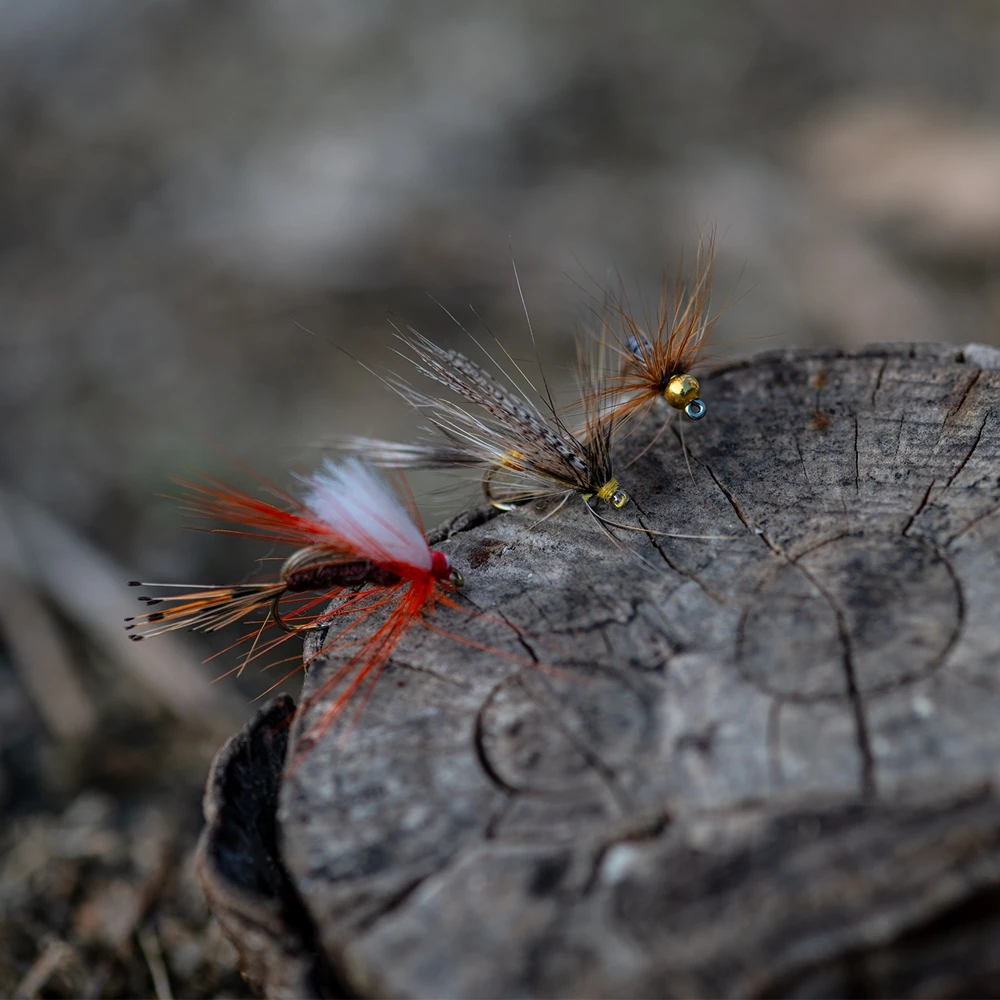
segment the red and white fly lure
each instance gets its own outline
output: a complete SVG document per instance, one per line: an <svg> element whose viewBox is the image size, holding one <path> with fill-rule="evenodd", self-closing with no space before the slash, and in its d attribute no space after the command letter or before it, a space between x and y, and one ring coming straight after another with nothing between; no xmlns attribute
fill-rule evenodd
<svg viewBox="0 0 1000 1000"><path fill-rule="evenodd" d="M312 707L337 690L337 694L304 736L304 746L311 746L333 725L349 701L367 683L370 691L398 642L415 623L423 623L439 602L463 611L449 596L464 582L447 555L429 546L410 494L405 499L360 460L348 459L338 463L328 459L320 471L302 479L306 488L302 499L272 490L284 502L282 507L208 479L206 485L184 482L187 512L236 526L214 530L295 546L295 550L269 579L229 586L194 586L132 583L143 587L179 587L183 592L176 596L140 597L150 611L126 621L132 638L137 640L179 629L214 632L263 612L254 629L235 644L252 643L236 671L269 652L299 631L335 628L334 634L307 660L305 665L333 651L354 648L348 657L302 707ZM350 634L379 609L389 609L381 626L361 641Z"/></svg>

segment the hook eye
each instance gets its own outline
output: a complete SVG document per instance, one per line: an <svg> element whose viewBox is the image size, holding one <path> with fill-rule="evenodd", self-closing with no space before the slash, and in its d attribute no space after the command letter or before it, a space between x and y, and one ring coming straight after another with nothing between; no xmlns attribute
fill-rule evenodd
<svg viewBox="0 0 1000 1000"><path fill-rule="evenodd" d="M684 411L688 418L695 420L701 419L707 413L707 405L700 398L696 398L686 405Z"/></svg>
<svg viewBox="0 0 1000 1000"><path fill-rule="evenodd" d="M630 497L626 491L622 490L616 490L612 495L610 499L612 506L619 509L626 505L629 501Z"/></svg>
<svg viewBox="0 0 1000 1000"><path fill-rule="evenodd" d="M465 583L464 575L456 568L452 567L450 579L451 584L457 588L463 587Z"/></svg>

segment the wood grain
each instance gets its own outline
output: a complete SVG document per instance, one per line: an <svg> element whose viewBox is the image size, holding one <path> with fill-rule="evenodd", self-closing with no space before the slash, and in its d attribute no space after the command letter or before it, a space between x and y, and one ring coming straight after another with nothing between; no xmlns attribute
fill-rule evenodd
<svg viewBox="0 0 1000 1000"><path fill-rule="evenodd" d="M874 345L858 353L775 352L717 371L703 383L709 417L683 428L690 473L674 425L657 439L656 414L618 447L620 478L635 500L614 518L660 532L719 537L695 540L620 531L616 548L578 502L536 527L539 511L469 515L440 533L440 546L467 576L462 598L474 615L441 610L435 624L506 654L490 654L419 628L403 642L353 728L331 734L287 777L274 774L281 867L325 962L341 977L334 990L366 996L538 996L948 995L999 990L1000 959L989 941L1000 929L1000 799L993 792L1000 752L1000 351L917 345ZM202 875L216 890L230 878L225 863L207 852ZM317 662L304 680L304 697L317 690L337 663ZM314 716L306 713L291 728L291 745Z"/></svg>

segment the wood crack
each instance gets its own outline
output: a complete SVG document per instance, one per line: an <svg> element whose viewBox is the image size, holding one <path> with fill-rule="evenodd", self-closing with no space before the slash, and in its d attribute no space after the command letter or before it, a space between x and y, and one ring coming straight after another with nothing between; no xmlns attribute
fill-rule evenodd
<svg viewBox="0 0 1000 1000"><path fill-rule="evenodd" d="M806 484L812 489L813 487L799 442L797 434L792 434L791 439L796 451Z"/></svg>
<svg viewBox="0 0 1000 1000"><path fill-rule="evenodd" d="M696 584L711 599L721 606L725 605L725 600L709 588L697 575L686 570L669 557L656 536L649 533L648 537L651 545L670 569L679 576ZM648 531L652 531L643 519L644 512L637 502L633 500L637 513L637 519L642 527Z"/></svg>
<svg viewBox="0 0 1000 1000"><path fill-rule="evenodd" d="M523 676L518 678L517 682L532 701L547 715L563 736L582 758L607 788L622 813L627 815L631 806L630 798L619 785L615 769L604 760L596 749L572 727L566 725L559 711L560 703L548 689L540 696L525 683ZM545 681L538 678L540 688L546 689Z"/></svg>
<svg viewBox="0 0 1000 1000"><path fill-rule="evenodd" d="M469 531L491 521L505 512L489 504L485 504L471 510L460 513L427 533L428 544L435 546L458 535Z"/></svg>
<svg viewBox="0 0 1000 1000"><path fill-rule="evenodd" d="M393 668L429 676L445 684L464 689L468 689L469 685L452 677L447 676L431 668L414 664L407 661L394 654L390 664Z"/></svg>
<svg viewBox="0 0 1000 1000"><path fill-rule="evenodd" d="M495 767L485 743L486 738L485 727L485 715L493 699L507 681L502 681L494 687L489 696L479 708L473 733L473 744L478 764L489 781L498 789L513 796L520 795L520 789L508 783Z"/></svg>
<svg viewBox="0 0 1000 1000"><path fill-rule="evenodd" d="M859 444L859 420L855 413L854 420L854 436L853 441L855 474L855 482L856 494L860 495L860 467ZM897 437L897 453L899 444Z"/></svg>
<svg viewBox="0 0 1000 1000"><path fill-rule="evenodd" d="M536 664L541 662L534 648L523 633L522 629L518 626L502 611L498 609L488 612L466 595L465 600L483 616L494 615L502 621L514 635L531 660Z"/></svg>
<svg viewBox="0 0 1000 1000"><path fill-rule="evenodd" d="M961 530L950 537L945 545L946 549L951 547L957 540L965 535L975 527L976 525L1000 512L1000 505L997 505L975 517L964 526Z"/></svg>
<svg viewBox="0 0 1000 1000"><path fill-rule="evenodd" d="M879 368L874 386L870 398L870 406L874 409L877 394L881 388L884 374L888 364L888 360L883 360Z"/></svg>
<svg viewBox="0 0 1000 1000"><path fill-rule="evenodd" d="M970 449L964 457L955 471L949 478L944 487L947 491L962 472L973 456L981 441L989 417L988 413L983 419Z"/></svg>
<svg viewBox="0 0 1000 1000"><path fill-rule="evenodd" d="M918 517L927 506L931 492L935 485L935 480L932 479L927 488L917 507L907 521L901 532L902 536L907 536L910 530Z"/></svg>
<svg viewBox="0 0 1000 1000"><path fill-rule="evenodd" d="M783 552L771 541L763 530L752 525L750 521L741 508L733 493L723 485L721 481L710 466L705 463L704 467L732 507L738 518L751 534L759 538L773 553L784 556Z"/></svg>
<svg viewBox="0 0 1000 1000"><path fill-rule="evenodd" d="M575 625L571 628L561 631L553 630L553 634L563 635L575 638L583 637L596 633L604 633L609 627L613 626L626 629L637 619L642 602L638 600L629 601L629 610L626 616L622 618L616 615L610 615L590 621L582 625Z"/></svg>
<svg viewBox="0 0 1000 1000"><path fill-rule="evenodd" d="M945 423L956 415L965 405L983 373L983 369L976 369L971 375L959 401L948 412L945 417Z"/></svg>
<svg viewBox="0 0 1000 1000"><path fill-rule="evenodd" d="M859 688L853 650L853 641L845 613L836 599L807 568L790 560L791 564L807 578L828 603L834 614L842 648L842 663L847 689L848 700L854 717L856 738L861 760L860 786L862 795L868 799L876 795L876 775L875 762L863 696Z"/></svg>

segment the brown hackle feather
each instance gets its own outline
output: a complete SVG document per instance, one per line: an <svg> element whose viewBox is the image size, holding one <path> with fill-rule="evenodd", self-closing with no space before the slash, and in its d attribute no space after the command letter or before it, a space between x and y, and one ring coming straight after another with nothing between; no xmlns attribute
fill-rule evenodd
<svg viewBox="0 0 1000 1000"><path fill-rule="evenodd" d="M592 296L598 318L597 338L608 374L587 404L599 408L602 420L622 422L642 417L658 398L662 398L670 380L676 376L690 375L707 361L706 351L714 328L731 303L714 313L711 309L715 254L715 235L714 231L698 243L693 274L687 281L680 272L672 284L664 277L656 316L637 314L623 285L617 291L601 288L602 297Z"/></svg>

